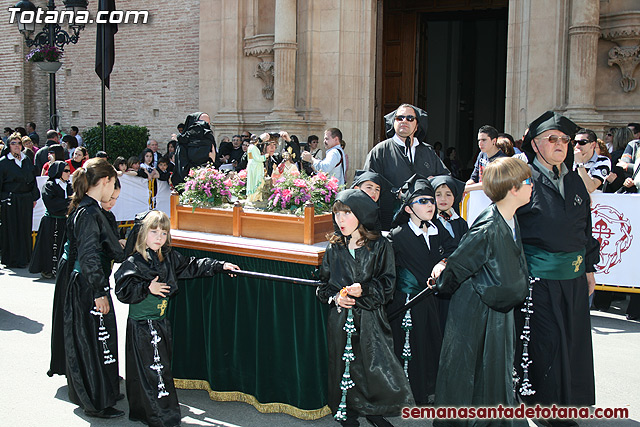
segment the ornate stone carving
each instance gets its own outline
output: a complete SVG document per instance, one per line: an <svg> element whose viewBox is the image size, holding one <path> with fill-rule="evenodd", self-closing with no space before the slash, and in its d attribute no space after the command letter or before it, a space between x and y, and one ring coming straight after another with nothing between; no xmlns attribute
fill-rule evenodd
<svg viewBox="0 0 640 427"><path fill-rule="evenodd" d="M264 98L269 100L273 100L274 94L274 62L266 62L264 61L257 64L257 70L254 76L259 78L263 80L264 84L262 91Z"/></svg>
<svg viewBox="0 0 640 427"><path fill-rule="evenodd" d="M255 72L254 77L260 78L264 83L262 91L263 97L269 100L273 100L274 92L274 61L274 34L263 34L244 38L244 52L245 56L253 56L260 59Z"/></svg>
<svg viewBox="0 0 640 427"><path fill-rule="evenodd" d="M609 56L608 65L611 66L615 64L619 66L622 73L622 77L620 81L620 84L624 92L630 92L634 90L637 84L635 79L632 77L634 71L640 60L640 46L636 45L637 46L613 47L609 52Z"/></svg>
<svg viewBox="0 0 640 427"><path fill-rule="evenodd" d="M626 12L603 15L600 18L601 32L601 37L606 40L614 42L618 45L610 49L608 53L609 57L608 62L608 66L618 65L622 73L622 77L619 83L624 92L630 92L636 89L637 83L633 76L634 71L640 60L640 12L636 11L624 11Z"/></svg>

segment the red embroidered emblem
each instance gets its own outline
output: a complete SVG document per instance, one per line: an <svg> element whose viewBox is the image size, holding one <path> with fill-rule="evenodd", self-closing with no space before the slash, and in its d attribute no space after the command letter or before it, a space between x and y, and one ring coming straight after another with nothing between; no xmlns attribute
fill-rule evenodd
<svg viewBox="0 0 640 427"><path fill-rule="evenodd" d="M633 238L630 220L611 206L597 204L592 207L592 235L600 242L600 263L595 266L597 273L601 273L608 274L613 267L622 261L622 254L630 248Z"/></svg>

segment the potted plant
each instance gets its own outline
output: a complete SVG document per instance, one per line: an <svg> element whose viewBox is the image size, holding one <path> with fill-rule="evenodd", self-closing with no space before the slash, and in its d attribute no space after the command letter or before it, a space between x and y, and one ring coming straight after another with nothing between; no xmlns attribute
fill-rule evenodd
<svg viewBox="0 0 640 427"><path fill-rule="evenodd" d="M61 62L59 61L63 54L63 51L56 46L47 45L32 49L26 57L26 61L34 63L41 69L50 73L55 73L61 66Z"/></svg>

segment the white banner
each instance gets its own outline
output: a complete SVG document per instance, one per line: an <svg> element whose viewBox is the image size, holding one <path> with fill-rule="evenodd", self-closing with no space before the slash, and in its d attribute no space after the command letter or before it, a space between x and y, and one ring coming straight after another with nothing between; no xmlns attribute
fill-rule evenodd
<svg viewBox="0 0 640 427"><path fill-rule="evenodd" d="M150 209L152 199L150 195L149 184L147 179L135 176L123 175L119 177L122 189L119 197L112 211L116 217L117 221L123 221L134 220L136 214ZM170 217L170 198L171 190L167 182L163 181L157 181L157 193L155 197L156 209L163 211ZM37 231L39 227L40 221L45 212L45 207L41 197L37 202L33 212L33 219L32 230ZM49 177L37 177L37 184L41 191L48 178Z"/></svg>
<svg viewBox="0 0 640 427"><path fill-rule="evenodd" d="M634 239L634 231L640 231L640 194L607 194L598 192L591 195L592 223L592 234L600 243L600 262L596 267L596 283L606 285L613 285L631 287L640 287L640 281L637 277L637 268L635 264L640 258L640 243L638 238ZM470 225L485 208L491 203L488 197L481 191L471 191L463 203L463 214Z"/></svg>

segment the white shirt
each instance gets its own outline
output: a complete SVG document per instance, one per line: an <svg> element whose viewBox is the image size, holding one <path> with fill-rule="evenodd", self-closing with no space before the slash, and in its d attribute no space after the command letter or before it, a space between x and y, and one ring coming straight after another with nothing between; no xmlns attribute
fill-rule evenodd
<svg viewBox="0 0 640 427"><path fill-rule="evenodd" d="M55 181L63 190L65 193L65 197L66 195L67 187L69 183L67 182L69 181L63 181L62 179L58 178L56 178Z"/></svg>
<svg viewBox="0 0 640 427"><path fill-rule="evenodd" d="M345 184L346 157L340 145L339 144L327 150L325 160L313 159L313 167L316 171L320 171L324 172L328 175L336 177L338 180L338 185L342 185Z"/></svg>
<svg viewBox="0 0 640 427"><path fill-rule="evenodd" d="M25 154L21 152L21 157L18 159L16 158L10 153L7 154L7 158L15 161L16 164L21 168L23 160L27 157L26 156Z"/></svg>
<svg viewBox="0 0 640 427"><path fill-rule="evenodd" d="M83 146L83 140L79 133L74 137L76 137L78 144L79 148L81 146Z"/></svg>
<svg viewBox="0 0 640 427"><path fill-rule="evenodd" d="M430 221L426 233L417 225L410 219L409 219L408 223L411 230L418 236L422 235L424 238L427 245L430 250L430 241L429 237L434 235L438 235L438 230L436 226Z"/></svg>
<svg viewBox="0 0 640 427"><path fill-rule="evenodd" d="M437 219L442 223L445 228L453 238L455 238L455 234L451 225L450 222L451 221L459 218L459 215L454 211L456 210L451 210L451 214L449 222L444 218L438 214Z"/></svg>
<svg viewBox="0 0 640 427"><path fill-rule="evenodd" d="M400 146L407 156L411 162L412 163L414 162L415 156L416 146L420 144L419 143L418 139L414 137L413 140L411 147L411 154L406 153L406 148L405 141L400 137L396 134L394 134L393 138L392 138L394 142Z"/></svg>

